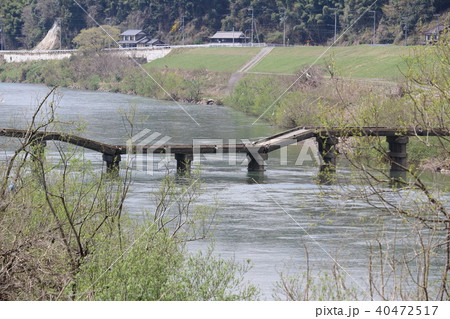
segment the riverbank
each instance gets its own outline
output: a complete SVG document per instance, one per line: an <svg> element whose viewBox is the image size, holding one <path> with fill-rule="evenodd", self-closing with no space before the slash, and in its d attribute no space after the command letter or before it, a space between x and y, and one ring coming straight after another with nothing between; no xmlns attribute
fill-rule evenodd
<svg viewBox="0 0 450 319"><path fill-rule="evenodd" d="M174 49L164 57L145 64L139 65L129 59L103 53L78 54L63 60L5 64L0 65L0 81L20 83L42 83L50 86L57 85L73 88L127 93L163 99L183 101L196 103L205 99L223 100L229 79L233 73L238 73L258 75L265 74L273 77L288 76L290 81L295 80L297 74L307 66L313 64L329 70L329 65L333 66L333 75L351 78L397 80L406 68L404 58L414 49L395 46L377 46L362 45L350 47L305 47L271 48L270 53L244 71L240 69L255 58L265 48L247 47L207 48L182 48ZM162 92L150 77L159 82L167 92ZM146 78L152 80L147 83Z"/></svg>
<svg viewBox="0 0 450 319"><path fill-rule="evenodd" d="M213 97L220 105L220 100L216 97L218 92L222 91L226 84L230 75L226 73L212 72L205 72L201 70L176 70L150 68L146 65L137 65L134 61L127 58L105 54L93 54L89 55L75 55L68 59L57 61L39 61L20 63L5 63L0 66L0 81L12 83L27 83L44 84L50 86L60 86L70 88L138 95L163 100L173 100L192 103L205 103Z"/></svg>
<svg viewBox="0 0 450 319"><path fill-rule="evenodd" d="M314 47L275 48L243 72L242 68L258 55L262 48L197 48L175 49L165 57L139 66L132 59L105 54L95 53L88 55L79 54L60 61L40 61L20 63L0 64L0 81L18 83L37 83L52 86L57 85L70 88L125 93L165 100L171 100L192 103L227 105L257 116L261 115L259 102L251 99L254 92L247 92L246 83L254 83L257 79L256 87L270 85L270 94L278 95L295 81L306 67L313 63L312 59L316 56L322 57L317 60L313 70L304 75L299 82L307 82L312 71L321 73L320 78L343 76L347 77L362 76L367 78L374 67L378 67L384 71L376 74L379 78L391 80L398 77L404 66L401 59L403 54L407 54L411 50L401 47L383 47L357 46L352 48L341 47L333 48L325 55L327 48ZM264 114L263 119L284 127L296 125L296 120L286 119L280 115L273 117ZM360 73L347 72L355 54L360 56L359 62L352 67ZM249 100L249 105L241 107L242 100ZM318 93L322 96L327 96L329 89ZM267 92L255 92L259 95L263 95ZM238 81L229 81L234 76ZM372 86L380 86L379 81ZM359 63L364 59L366 64ZM299 88L295 86L291 92ZM385 65L391 66L386 70ZM279 103L274 108L279 108Z"/></svg>

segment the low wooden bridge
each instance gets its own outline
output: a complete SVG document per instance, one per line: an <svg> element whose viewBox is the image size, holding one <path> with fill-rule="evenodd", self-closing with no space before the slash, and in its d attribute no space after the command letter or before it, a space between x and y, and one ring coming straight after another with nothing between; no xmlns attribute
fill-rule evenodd
<svg viewBox="0 0 450 319"><path fill-rule="evenodd" d="M167 153L174 154L177 162L177 170L182 171L189 171L194 154L217 153L246 153L249 161L248 166L248 171L264 171L264 161L268 159L268 153L281 148L313 137L318 142L319 152L324 159L319 171L335 171L337 153L336 148L340 137L351 137L374 136L385 137L389 145L389 156L391 163L391 171L405 171L407 167L407 158L406 147L410 136L450 136L450 129L391 128L385 127L361 127L329 128L306 126L291 129L252 143L246 144L191 145L111 145L69 134L57 132L35 132L31 137L29 131L13 129L0 129L0 136L22 138L32 138L34 142L45 146L47 141L61 141L102 153L108 171L118 170L122 154L150 153L159 154Z"/></svg>

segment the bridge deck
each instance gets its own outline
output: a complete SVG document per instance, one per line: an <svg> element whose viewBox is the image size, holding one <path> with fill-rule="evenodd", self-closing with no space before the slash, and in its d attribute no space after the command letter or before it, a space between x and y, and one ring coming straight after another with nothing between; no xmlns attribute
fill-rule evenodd
<svg viewBox="0 0 450 319"><path fill-rule="evenodd" d="M248 152L268 153L288 145L311 138L318 137L324 138L331 137L374 136L450 136L450 129L430 129L424 130L416 128L408 128L368 127L357 128L353 127L343 128L334 128L326 129L322 127L297 127L249 144L238 144L234 145L230 144L212 145L164 145L160 146L146 145L139 146L133 144L130 150L133 153L156 153L193 154L194 152L205 153L250 153ZM105 154L112 155L119 155L127 153L127 145L115 145L107 144L78 136L64 133L39 131L33 137L38 140L48 141L52 140L65 142ZM0 136L23 138L29 136L28 130L6 129L0 129Z"/></svg>
<svg viewBox="0 0 450 319"><path fill-rule="evenodd" d="M423 130L415 128L407 128L399 129L382 127L342 128L333 128L327 129L320 127L297 127L260 140L249 144L193 145L130 145L127 149L127 145L111 145L65 133L39 131L32 134L27 130L7 129L0 129L0 136L23 138L31 138L36 141L43 141L56 140L75 145L99 152L103 154L103 159L106 163L107 171L112 172L118 172L122 154L133 153L169 153L174 154L177 161L177 171L184 172L189 171L194 154L205 153L246 153L249 160L248 171L264 171L264 161L268 158L268 153L285 146L290 145L311 138L318 139L319 151L323 158L324 164L320 166L320 172L334 172L336 165L336 157L335 146L338 142L337 137L364 136L386 136L389 144L389 157L391 161L391 171L395 174L400 170L403 175L407 168L406 144L409 142L407 136L450 136L450 129L433 129Z"/></svg>
<svg viewBox="0 0 450 319"><path fill-rule="evenodd" d="M358 128L354 127L342 128L329 128L306 126L293 128L258 141L254 143L254 146L261 146L267 153L288 145L311 138L316 137L326 138L331 137L381 136L385 137L390 136L450 136L450 129L445 130L441 129L431 129L425 130L417 128L402 128L400 129L384 127L364 127Z"/></svg>

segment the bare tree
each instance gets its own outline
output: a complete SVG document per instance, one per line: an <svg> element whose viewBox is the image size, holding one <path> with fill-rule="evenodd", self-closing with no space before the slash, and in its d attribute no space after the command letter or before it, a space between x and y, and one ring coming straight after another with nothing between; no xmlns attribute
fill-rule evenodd
<svg viewBox="0 0 450 319"><path fill-rule="evenodd" d="M395 163L398 169L407 173L395 173L388 169L393 163L390 150L384 137L361 137L355 138L346 138L351 147L341 148L341 152L356 172L358 181L353 180L352 185L341 184L343 190L342 195L348 198L363 199L371 206L400 220L407 224L411 232L403 244L412 248L400 257L394 246L390 250L382 243L393 242L400 242L400 239L380 237L370 244L371 257L370 262L371 268L378 259L379 274L377 286L371 279L370 289L383 299L393 299L400 298L430 300L450 300L449 284L450 258L450 214L445 196L446 188L427 180L426 175L420 167ZM448 72L450 51L446 34L438 45L420 48L406 61L408 65L402 96L382 96L375 94L363 100L364 105L357 105L364 110L358 112L350 105L343 103L348 112L347 121L348 126L388 126L398 129L398 135L402 136L402 129L413 128L432 132L435 137L417 135L409 138L409 145L424 152L434 152L444 161L449 158L450 104ZM436 276L431 276L438 268L440 272L439 286L434 285ZM374 278L373 267L369 275ZM388 285L392 290L387 292Z"/></svg>
<svg viewBox="0 0 450 319"><path fill-rule="evenodd" d="M55 106L53 98L56 88L53 88L38 106L18 147L2 168L0 226L2 230L0 238L0 298L5 299L57 299L68 295L64 292L67 285L72 282L85 258L93 251L97 241L102 238L109 232L116 232L120 228L123 205L129 186L128 172L121 178L113 178L102 172L94 172L88 162L84 160L81 150L64 145L64 141L54 143L60 158L57 162L46 161L44 148L47 129L59 126L55 118Z"/></svg>

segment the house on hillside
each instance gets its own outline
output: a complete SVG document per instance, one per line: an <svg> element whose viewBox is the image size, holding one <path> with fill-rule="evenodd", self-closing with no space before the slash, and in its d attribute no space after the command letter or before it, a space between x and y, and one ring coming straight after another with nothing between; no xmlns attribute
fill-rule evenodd
<svg viewBox="0 0 450 319"><path fill-rule="evenodd" d="M449 26L439 25L434 28L426 31L423 33L425 36L425 42L422 44L431 44L436 42L440 40L441 35L445 32L448 32Z"/></svg>
<svg viewBox="0 0 450 319"><path fill-rule="evenodd" d="M165 45L158 39L152 39L148 37L142 30L127 30L120 34L120 41L118 41L118 44L125 48L146 47L151 47Z"/></svg>
<svg viewBox="0 0 450 319"><path fill-rule="evenodd" d="M120 34L120 41L117 43L123 47L128 48L133 47L137 47L138 43L139 43L146 38L146 34L141 30L126 30L126 31Z"/></svg>
<svg viewBox="0 0 450 319"><path fill-rule="evenodd" d="M244 33L239 31L217 31L213 36L209 37L211 43L241 43L246 42L246 38Z"/></svg>

